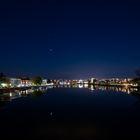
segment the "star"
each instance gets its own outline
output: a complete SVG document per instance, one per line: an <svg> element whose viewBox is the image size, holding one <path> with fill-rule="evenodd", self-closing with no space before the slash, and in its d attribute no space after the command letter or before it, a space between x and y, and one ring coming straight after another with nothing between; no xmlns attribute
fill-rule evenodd
<svg viewBox="0 0 140 140"><path fill-rule="evenodd" d="M50 115L51 116L54 114L51 112Z"/></svg>
<svg viewBox="0 0 140 140"><path fill-rule="evenodd" d="M49 49L50 52L53 52L53 49Z"/></svg>

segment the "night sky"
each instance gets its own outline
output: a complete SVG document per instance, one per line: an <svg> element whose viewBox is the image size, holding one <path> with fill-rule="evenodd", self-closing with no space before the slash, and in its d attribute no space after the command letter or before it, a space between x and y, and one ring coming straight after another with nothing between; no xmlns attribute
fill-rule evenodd
<svg viewBox="0 0 140 140"><path fill-rule="evenodd" d="M94 77L98 78L121 77L131 77L135 75L135 70L140 68L140 12L139 4L134 1L110 0L111 1L103 0L64 0L28 1L10 1L5 0L0 3L0 71L3 72L9 76L21 76L26 75L33 76L38 75L54 79L63 78L67 79L87 78Z"/></svg>

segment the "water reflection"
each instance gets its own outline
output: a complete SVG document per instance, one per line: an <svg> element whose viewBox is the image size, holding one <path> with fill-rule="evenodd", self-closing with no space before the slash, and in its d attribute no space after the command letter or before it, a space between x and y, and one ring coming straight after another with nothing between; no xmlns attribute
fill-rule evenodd
<svg viewBox="0 0 140 140"><path fill-rule="evenodd" d="M133 92L139 92L138 89L139 88L134 88L122 87L108 86L94 86L92 85L88 87L91 91L96 90L108 91L121 92L128 94L131 94Z"/></svg>
<svg viewBox="0 0 140 140"><path fill-rule="evenodd" d="M140 100L140 89L136 88L121 87L109 86L96 86L85 84L77 84L73 85L59 85L44 87L38 87L40 88L34 87L30 89L22 90L15 90L14 92L6 93L0 93L0 107L4 106L6 103L18 98L22 97L33 96L39 96L45 93L47 93L47 90L53 88L83 88L91 90L93 92L95 90L108 91L119 92L123 92L123 93L132 95L138 97Z"/></svg>
<svg viewBox="0 0 140 140"><path fill-rule="evenodd" d="M40 96L44 93L40 90L36 91L38 90L34 91L33 91L31 95L36 96Z"/></svg>
<svg viewBox="0 0 140 140"><path fill-rule="evenodd" d="M46 92L48 88L54 88L51 86L47 87L38 87L40 88L35 87L30 89L22 90L17 90L7 93L0 93L0 107L4 106L5 104L9 102L14 100L15 99L23 97L32 96L37 96L41 95L45 92Z"/></svg>

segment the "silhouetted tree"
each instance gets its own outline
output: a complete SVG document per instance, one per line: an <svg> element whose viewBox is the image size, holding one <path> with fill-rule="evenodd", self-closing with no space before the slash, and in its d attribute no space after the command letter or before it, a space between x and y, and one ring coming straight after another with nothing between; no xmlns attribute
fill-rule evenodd
<svg viewBox="0 0 140 140"><path fill-rule="evenodd" d="M140 69L139 69L135 71L137 78L140 78Z"/></svg>
<svg viewBox="0 0 140 140"><path fill-rule="evenodd" d="M140 69L139 69L135 71L136 75L136 78L135 78L131 81L136 84L137 83L140 87Z"/></svg>
<svg viewBox="0 0 140 140"><path fill-rule="evenodd" d="M47 83L50 84L51 82L50 78L49 80L48 78Z"/></svg>
<svg viewBox="0 0 140 140"><path fill-rule="evenodd" d="M5 77L4 73L1 72L0 75L0 77Z"/></svg>
<svg viewBox="0 0 140 140"><path fill-rule="evenodd" d="M93 80L93 84L95 84L99 81L96 79L95 79Z"/></svg>
<svg viewBox="0 0 140 140"><path fill-rule="evenodd" d="M1 83L5 81L6 76L2 73L0 73L0 81Z"/></svg>
<svg viewBox="0 0 140 140"><path fill-rule="evenodd" d="M91 80L89 78L88 80L88 84L91 84Z"/></svg>
<svg viewBox="0 0 140 140"><path fill-rule="evenodd" d="M36 85L41 85L42 83L42 78L39 76L35 77L32 79L33 84Z"/></svg>
<svg viewBox="0 0 140 140"><path fill-rule="evenodd" d="M105 82L108 86L110 83L110 81L109 80L105 80Z"/></svg>
<svg viewBox="0 0 140 140"><path fill-rule="evenodd" d="M10 79L7 77L5 77L7 76L2 73L0 73L0 83L3 83L10 84Z"/></svg>

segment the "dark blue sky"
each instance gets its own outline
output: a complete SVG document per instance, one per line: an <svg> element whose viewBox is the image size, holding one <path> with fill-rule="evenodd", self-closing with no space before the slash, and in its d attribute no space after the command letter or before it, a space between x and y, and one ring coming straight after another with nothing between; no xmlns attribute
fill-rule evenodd
<svg viewBox="0 0 140 140"><path fill-rule="evenodd" d="M38 75L44 76L50 78L73 78L106 77L129 77L134 76L134 71L140 67L140 11L137 3L128 1L110 0L111 1L103 0L92 1L88 0L65 0L27 1L8 1L4 0L0 5L0 58L0 70L8 75L12 76L27 75L31 76Z"/></svg>

